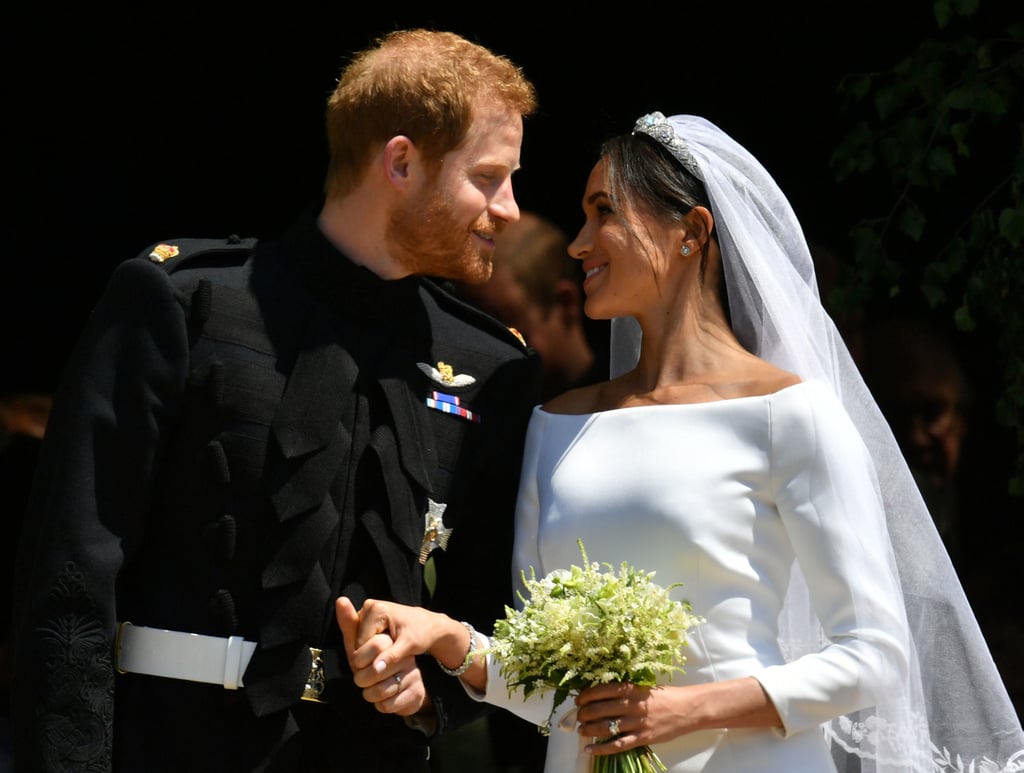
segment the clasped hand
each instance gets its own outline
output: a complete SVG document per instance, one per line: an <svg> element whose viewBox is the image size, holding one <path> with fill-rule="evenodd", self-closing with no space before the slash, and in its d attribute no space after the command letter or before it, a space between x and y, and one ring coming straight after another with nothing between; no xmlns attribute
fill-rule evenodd
<svg viewBox="0 0 1024 773"><path fill-rule="evenodd" d="M430 654L453 664L451 630L463 631L462 626L446 616L418 607L371 599L357 612L348 597L338 597L336 604L336 613L355 683L362 688L364 697L380 711L407 716L433 710L415 659L417 655ZM621 683L600 685L583 690L576 700L576 731L584 737L606 740L588 745L588 752L597 755L607 755L646 744L664 742L682 733L697 729L697 720L694 714L701 688L652 688Z"/></svg>
<svg viewBox="0 0 1024 773"><path fill-rule="evenodd" d="M364 698L380 712L408 716L433 711L432 705L415 658L414 646L418 640L413 635L412 614L403 625L399 613L406 611L415 612L416 608L369 599L358 612L347 596L336 599L336 617L343 636L345 650L355 684L360 687Z"/></svg>

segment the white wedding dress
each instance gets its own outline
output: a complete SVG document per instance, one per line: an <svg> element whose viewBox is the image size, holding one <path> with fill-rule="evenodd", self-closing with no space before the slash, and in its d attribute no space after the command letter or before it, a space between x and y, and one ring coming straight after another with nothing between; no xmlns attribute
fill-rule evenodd
<svg viewBox="0 0 1024 773"><path fill-rule="evenodd" d="M658 584L683 583L673 596L687 600L706 622L691 630L683 676L677 674L669 683L677 685L752 676L760 681L780 713L786 729L709 730L689 734L653 747L669 770L711 773L820 773L835 770L821 722L873 705L876 689L903 677L908 636L899 584L887 534L864 524L884 524L884 517L864 517L865 508L878 509L873 484L874 468L859 434L828 387L807 381L772 394L705 403L632 407L585 415L552 414L536 407L529 428L518 505L513 575L519 588L520 570L534 568L538 576L582 562L577 540L582 540L590 560L654 572ZM557 728L572 699L552 714L552 692L525 700L518 690L510 696L498 663L490 660L485 700L540 724L552 716L546 773L586 773L590 758L580 751L588 739ZM804 643L800 652L783 652L778 642L783 600L791 586L808 591L827 639ZM807 582L790 583L796 565Z"/></svg>

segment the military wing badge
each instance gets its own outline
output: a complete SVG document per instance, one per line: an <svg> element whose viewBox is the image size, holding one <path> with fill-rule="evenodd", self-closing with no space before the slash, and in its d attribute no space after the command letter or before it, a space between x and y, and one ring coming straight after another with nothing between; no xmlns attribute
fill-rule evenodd
<svg viewBox="0 0 1024 773"><path fill-rule="evenodd" d="M448 542L453 530L446 527L443 522L443 514L446 508L446 503L438 503L428 497L428 510L425 516L425 529L418 561L421 565L425 564L431 552L436 548L446 550Z"/></svg>
<svg viewBox="0 0 1024 773"><path fill-rule="evenodd" d="M453 367L449 364L439 360L436 367L424 362L417 363L418 368L431 379L437 383L447 386L454 386L459 387L472 385L476 381L475 377L465 374L455 374Z"/></svg>

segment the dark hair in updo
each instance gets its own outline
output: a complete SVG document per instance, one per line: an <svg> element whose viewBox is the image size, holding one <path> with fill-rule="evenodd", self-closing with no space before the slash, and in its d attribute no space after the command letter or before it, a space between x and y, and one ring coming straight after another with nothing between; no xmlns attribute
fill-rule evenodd
<svg viewBox="0 0 1024 773"><path fill-rule="evenodd" d="M702 205L710 210L711 206L703 183L688 170L658 141L643 133L635 133L610 138L602 145L601 154L607 161L613 204L625 202L634 209L639 209L659 218L665 218L672 222L681 222L694 206Z"/></svg>

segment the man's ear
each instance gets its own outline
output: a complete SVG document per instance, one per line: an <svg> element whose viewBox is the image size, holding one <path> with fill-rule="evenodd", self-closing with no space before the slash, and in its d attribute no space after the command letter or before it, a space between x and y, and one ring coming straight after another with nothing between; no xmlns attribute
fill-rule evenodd
<svg viewBox="0 0 1024 773"><path fill-rule="evenodd" d="M383 150L382 161L388 181L396 187L403 188L408 187L415 172L415 168L419 163L419 156L417 148L409 138L403 135L396 135L387 142Z"/></svg>

